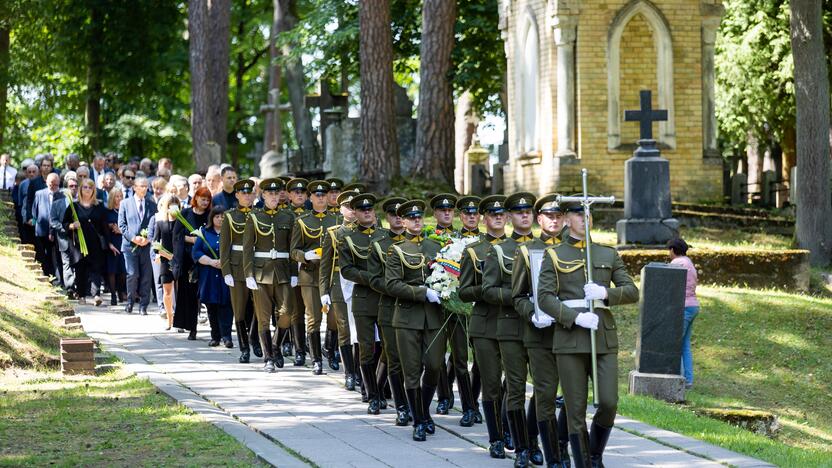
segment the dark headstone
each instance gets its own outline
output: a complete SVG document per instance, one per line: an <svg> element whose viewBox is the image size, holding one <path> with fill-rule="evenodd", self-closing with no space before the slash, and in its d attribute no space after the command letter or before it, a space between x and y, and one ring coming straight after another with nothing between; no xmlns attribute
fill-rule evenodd
<svg viewBox="0 0 832 468"><path fill-rule="evenodd" d="M686 269L661 263L653 263L646 265L641 272L642 283L640 303L639 325L636 348L636 367L639 372L648 373L678 375L680 370L686 276Z"/></svg>
<svg viewBox="0 0 832 468"><path fill-rule="evenodd" d="M761 179L761 197L763 206L768 207L772 207L776 205L779 186L777 172L770 170L766 171L763 171Z"/></svg>
<svg viewBox="0 0 832 468"><path fill-rule="evenodd" d="M743 205L747 204L747 181L748 179L746 174L742 173L737 173L732 177L731 186L731 205Z"/></svg>
<svg viewBox="0 0 832 468"><path fill-rule="evenodd" d="M625 111L625 120L640 122L640 135L639 146L630 159L625 162L625 180L624 189L625 219L619 220L616 225L619 244L662 245L677 235L679 224L678 220L672 218L671 202L669 161L662 157L655 141L652 137L652 123L656 121L667 120L667 111L651 109L651 91L641 91L641 111Z"/></svg>

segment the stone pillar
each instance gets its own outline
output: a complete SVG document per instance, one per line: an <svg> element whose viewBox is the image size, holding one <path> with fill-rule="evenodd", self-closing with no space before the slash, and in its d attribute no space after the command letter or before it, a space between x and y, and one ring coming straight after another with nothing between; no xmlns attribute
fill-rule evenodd
<svg viewBox="0 0 832 468"><path fill-rule="evenodd" d="M577 16L571 15L558 15L553 18L554 39L557 49L557 57L556 61L557 73L557 150L555 156L563 158L576 158L575 131L575 44L576 38Z"/></svg>
<svg viewBox="0 0 832 468"><path fill-rule="evenodd" d="M701 62L702 78L702 120L703 142L703 158L720 158L717 141L718 126L715 111L715 98L714 94L715 84L715 67L714 63L716 35L718 31L724 9L723 5L709 5L708 8L712 11L707 11L703 17L701 30L702 54Z"/></svg>

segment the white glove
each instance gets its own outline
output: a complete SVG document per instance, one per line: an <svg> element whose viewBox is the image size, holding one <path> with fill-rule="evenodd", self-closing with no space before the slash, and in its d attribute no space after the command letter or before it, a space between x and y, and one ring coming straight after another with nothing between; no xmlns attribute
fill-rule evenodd
<svg viewBox="0 0 832 468"><path fill-rule="evenodd" d="M575 319L575 322L578 326L592 330L597 330L598 328L599 317L595 314L587 312L582 312L584 313L579 313Z"/></svg>
<svg viewBox="0 0 832 468"><path fill-rule="evenodd" d="M329 295L327 294L320 296L322 306L325 305L331 305L331 300Z"/></svg>
<svg viewBox="0 0 832 468"><path fill-rule="evenodd" d="M298 277L296 276L291 276L290 279L290 287L294 288L295 287L298 285Z"/></svg>
<svg viewBox="0 0 832 468"><path fill-rule="evenodd" d="M539 318L537 313L533 313L531 318L531 322L538 328L545 328L552 325L555 321L549 316L543 313Z"/></svg>
<svg viewBox="0 0 832 468"><path fill-rule="evenodd" d="M232 287L234 286L234 280L232 275L230 274L228 274L224 276L224 281L227 286Z"/></svg>
<svg viewBox="0 0 832 468"><path fill-rule="evenodd" d="M322 258L321 257L315 250L305 251L304 258L307 260L319 260Z"/></svg>
<svg viewBox="0 0 832 468"><path fill-rule="evenodd" d="M246 285L248 289L255 290L259 289L258 285L253 277L247 277L245 281Z"/></svg>
<svg viewBox="0 0 832 468"><path fill-rule="evenodd" d="M605 300L608 296L607 289L604 287L595 283L587 283L584 287L585 299L590 300Z"/></svg>
<svg viewBox="0 0 832 468"><path fill-rule="evenodd" d="M434 290L429 288L427 289L426 290L426 298L428 302L439 304L441 303L439 296L439 294Z"/></svg>

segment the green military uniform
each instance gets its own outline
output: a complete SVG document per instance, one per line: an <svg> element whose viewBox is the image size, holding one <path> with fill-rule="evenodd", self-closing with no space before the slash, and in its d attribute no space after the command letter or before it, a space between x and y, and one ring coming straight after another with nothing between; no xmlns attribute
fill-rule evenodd
<svg viewBox="0 0 832 468"><path fill-rule="evenodd" d="M527 421L525 409L525 392L528 358L523 341L525 326L523 319L518 315L514 308L511 288L514 259L513 255L518 245L533 239L530 234L520 234L515 231L510 237L500 243L493 244L487 253L483 268L483 299L498 308L497 325L497 336L506 382L506 410L511 436L515 444L516 452L515 466L525 466L529 463L530 450L538 444L531 444L530 435L536 442L537 430L536 418L534 416L534 402L529 406L530 416ZM519 192L507 197L505 204L508 211L523 210L530 210L536 200L533 194L526 192ZM530 431L526 424L530 421L534 430Z"/></svg>
<svg viewBox="0 0 832 468"><path fill-rule="evenodd" d="M526 320L523 341L527 351L529 370L534 384L534 403L536 411L538 429L546 462L550 466L558 466L568 459L568 438L565 428L566 421L565 412L561 411L559 421L555 419L555 400L559 383L555 354L552 351L554 328L550 326L539 328L531 322L535 309L531 278L530 252L541 251L550 246L560 243L559 237L551 237L544 232L540 237L520 245L515 251L512 273L512 294L515 310L520 317ZM550 194L539 199L535 204L535 213L560 213L560 208L555 201L556 195ZM563 424L562 429L558 426L559 422Z"/></svg>
<svg viewBox="0 0 832 468"><path fill-rule="evenodd" d="M442 311L437 303L428 302L428 291L424 282L430 274L429 262L434 259L441 246L435 241L408 233L407 240L393 244L387 252L385 271L385 281L387 292L398 299L393 320L403 372L407 397L414 419L414 440L425 441L425 432L433 433L432 420L427 409L435 389L429 387L429 383L420 391L420 381L424 370L426 382L434 381L444 358L444 334L442 328ZM412 200L399 206L396 214L413 218L423 216L425 205L421 200Z"/></svg>
<svg viewBox="0 0 832 468"><path fill-rule="evenodd" d="M309 336L314 372L320 375L322 371L322 358L320 328L322 319L322 308L319 290L320 249L313 259L307 259L307 253L322 248L323 233L330 227L336 224L335 216L325 211L319 212L311 211L297 218L292 231L291 246L291 259L299 263L298 282L304 303L306 316L306 332ZM314 181L309 183L307 190L312 193L326 193L326 183L322 181ZM328 314L327 321L327 328L335 330L337 326L333 315Z"/></svg>
<svg viewBox="0 0 832 468"><path fill-rule="evenodd" d="M497 340L497 322L501 307L486 303L483 294L483 266L486 255L492 244L498 243L504 240L506 236L496 237L486 234L477 242L470 244L463 253L460 263L460 282L458 293L461 300L474 303L469 325L469 334L473 345L475 362L479 368L482 384L482 404L490 442L489 454L495 458L505 458L502 424L500 413L502 364L499 344ZM479 213L502 213L505 209L505 195L492 195L482 200L479 206Z"/></svg>
<svg viewBox="0 0 832 468"><path fill-rule="evenodd" d="M273 351L281 343L290 324L289 311L292 299L289 287L290 275L289 254L288 249L293 217L287 210L263 208L265 209L252 211L247 221L243 242L243 262L246 281L253 294L255 313L258 319L259 334L267 371L272 372L283 365L282 353ZM277 191L282 185L282 180L275 178L262 180L260 188L265 191ZM274 312L277 311L277 329L272 340L270 334L270 326ZM248 284L253 281L256 285Z"/></svg>
<svg viewBox="0 0 832 468"><path fill-rule="evenodd" d="M546 249L539 278L539 307L554 320L553 350L556 354L559 374L567 411L569 435L573 456L585 466L590 466L590 456L599 462L614 422L617 405L618 367L617 359L618 341L615 319L608 307L638 301L638 289L626 271L625 265L614 248L592 244L593 281L606 289L607 299L595 301L595 312L598 317L598 329L596 333L596 344L599 406L593 419L591 437L587 432L585 420L587 395L587 379L592 374L591 359L590 330L575 324L579 313L587 312L584 287L587 282L586 269L586 242L569 236L564 243ZM561 207L566 211L583 212L580 204L565 204Z"/></svg>
<svg viewBox="0 0 832 468"><path fill-rule="evenodd" d="M305 326L305 307L301 290L298 284L298 266L296 262L292 262L292 279L290 285L294 297L293 306L290 312L291 320L291 334L296 353L294 363L295 366L301 366L305 364L305 358L308 348L306 340ZM300 190L305 191L309 181L303 178L291 178L286 184L287 191ZM290 200L286 205L296 218L308 213L305 205L295 206Z"/></svg>
<svg viewBox="0 0 832 468"><path fill-rule="evenodd" d="M338 191L338 195L342 191L344 187L344 183L341 179L337 178L329 178L325 180L328 184L328 195ZM340 205L336 202L337 203L328 205L328 211L337 217L340 217Z"/></svg>
<svg viewBox="0 0 832 468"><path fill-rule="evenodd" d="M330 333L330 347L334 350L340 349L339 355L344 359L345 371L345 387L350 391L354 390L355 370L351 342L347 305L341 288L340 269L338 265L338 246L345 236L354 226L354 222L344 223L339 213L340 223L327 229L325 237L322 242L322 256L319 274L319 291L322 298L328 296L330 301L329 314L334 314L337 328L334 332ZM358 192L348 191L342 191L339 195L338 199L339 207L342 203L346 203Z"/></svg>
<svg viewBox="0 0 832 468"><path fill-rule="evenodd" d="M410 420L409 413L402 377L402 369L398 351L398 343L392 321L396 303L396 299L386 291L385 279L386 253L394 243L405 240L404 232L396 234L391 230L387 230L385 236L372 242L368 262L368 269L370 273L370 284L373 289L380 294L378 309L378 323L382 340L384 358L388 367L388 380L397 413L396 426L406 426ZM386 213L395 214L398 207L407 200L397 197L391 197L384 201L381 209Z"/></svg>
<svg viewBox="0 0 832 468"><path fill-rule="evenodd" d="M238 207L225 212L225 218L220 231L220 256L222 273L225 279L230 275L234 284L229 286L231 302L241 355L239 359L240 363L248 363L250 359L249 330L252 324L247 323L247 311L252 292L245 286L245 275L243 269L243 238L246 224L251 208ZM237 182L234 186L235 191L247 193L252 193L254 188L254 181L246 179ZM252 340L254 340L254 330L252 330ZM260 355L255 349L255 355ZM256 348L260 348L258 344Z"/></svg>
<svg viewBox="0 0 832 468"><path fill-rule="evenodd" d="M344 236L343 242L339 245L338 258L341 274L346 279L355 283L352 296L352 307L360 355L360 366L369 403L368 414L378 414L381 404L374 363L375 340L378 321L378 311L380 296L370 285L371 274L367 264L372 243L387 236L386 231L373 225L366 226L358 224L353 230ZM350 201L350 207L354 210L372 210L376 201L374 194L359 194Z"/></svg>

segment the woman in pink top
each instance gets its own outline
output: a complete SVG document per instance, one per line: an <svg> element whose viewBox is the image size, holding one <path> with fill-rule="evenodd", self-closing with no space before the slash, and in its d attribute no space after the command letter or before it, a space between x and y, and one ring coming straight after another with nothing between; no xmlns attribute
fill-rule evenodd
<svg viewBox="0 0 832 468"><path fill-rule="evenodd" d="M698 277L697 271L691 259L686 255L689 247L685 241L680 238L670 240L667 244L671 260L670 264L685 268L687 273L685 296L684 321L682 349L682 354L681 373L684 377L686 381L686 388L691 388L693 384L693 361L691 347L691 341L692 324L699 312L699 304L696 294L696 289Z"/></svg>

